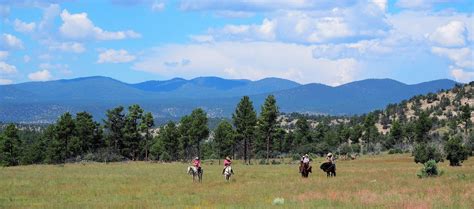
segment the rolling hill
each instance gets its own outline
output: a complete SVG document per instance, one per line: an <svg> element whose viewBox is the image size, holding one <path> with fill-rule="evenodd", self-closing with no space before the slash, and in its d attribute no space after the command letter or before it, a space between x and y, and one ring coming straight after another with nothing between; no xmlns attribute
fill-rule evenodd
<svg viewBox="0 0 474 209"><path fill-rule="evenodd" d="M95 76L90 77L42 82L31 82L0 86L0 121L34 123L46 123L55 121L58 116L66 111L74 112L87 111L92 113L98 119L103 118L107 109L120 105L140 104L146 111L150 111L159 119L166 119L172 117L178 117L191 112L193 108L202 107L207 111L210 117L229 117L233 111L240 98L244 95L249 95L254 102L255 107L258 111L266 96L270 94L275 94L281 112L303 112L307 113L340 115L347 114L359 114L382 108L388 104L398 102L419 94L423 94L453 87L457 83L450 80L437 80L413 85L409 85L390 79L370 79L357 81L334 87L321 84L308 84L304 85L288 80L276 78L266 78L258 81L225 79L216 77L201 77L189 80L178 78L162 81L149 81L133 84L126 83L107 77Z"/></svg>

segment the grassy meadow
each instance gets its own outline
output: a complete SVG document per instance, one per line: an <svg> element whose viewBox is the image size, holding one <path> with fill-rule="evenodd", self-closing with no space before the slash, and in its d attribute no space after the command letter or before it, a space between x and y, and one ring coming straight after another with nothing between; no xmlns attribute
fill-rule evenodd
<svg viewBox="0 0 474 209"><path fill-rule="evenodd" d="M217 160L212 164L208 161L203 163L204 173L203 184L192 183L191 177L186 174L187 163L160 163L138 162L105 164L99 163L55 165L36 165L0 168L0 208L474 208L474 160L470 159L461 167L449 167L446 161L439 166L445 172L441 177L420 179L415 175L422 166L414 163L410 155L382 155L380 156L364 156L354 161L337 161L337 178L329 178L318 168L322 159L313 160L313 172L308 179L300 178L296 164L267 165L243 165L236 162L233 167L236 174L228 184L221 175L222 165L217 165ZM284 198L284 205L272 205L273 200L279 197Z"/></svg>

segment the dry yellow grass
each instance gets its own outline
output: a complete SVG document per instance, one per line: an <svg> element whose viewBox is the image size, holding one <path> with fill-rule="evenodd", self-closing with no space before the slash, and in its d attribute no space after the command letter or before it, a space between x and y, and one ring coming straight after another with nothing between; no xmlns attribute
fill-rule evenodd
<svg viewBox="0 0 474 209"><path fill-rule="evenodd" d="M237 163L234 167L236 173L231 182L226 183L220 173L223 166L204 164L204 180L202 184L192 183L190 178L185 172L187 165L180 163L165 164L140 162L104 164L97 163L85 164L68 164L64 166L46 165L38 165L3 168L0 169L0 208L474 208L474 160L467 160L462 167L450 168L445 162L439 166L445 173L439 178L417 179L416 174L421 166L414 163L412 158L407 155L384 155L374 157L368 156L352 161L339 161L337 165L337 178L329 178L317 167L321 159L317 159L313 162L314 172L308 179L302 179L298 174L296 165L285 164L268 166L262 165L245 166ZM283 205L272 205L272 200L280 196L286 200Z"/></svg>

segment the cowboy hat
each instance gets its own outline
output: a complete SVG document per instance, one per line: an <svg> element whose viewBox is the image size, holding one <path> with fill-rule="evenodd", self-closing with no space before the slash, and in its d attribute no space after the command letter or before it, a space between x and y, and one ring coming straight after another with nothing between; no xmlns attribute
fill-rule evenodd
<svg viewBox="0 0 474 209"><path fill-rule="evenodd" d="M333 153L328 153L327 155L328 157L333 155L331 154Z"/></svg>
<svg viewBox="0 0 474 209"><path fill-rule="evenodd" d="M199 160L199 157L195 157L195 160Z"/></svg>
<svg viewBox="0 0 474 209"><path fill-rule="evenodd" d="M228 156L224 159L230 160L230 157Z"/></svg>

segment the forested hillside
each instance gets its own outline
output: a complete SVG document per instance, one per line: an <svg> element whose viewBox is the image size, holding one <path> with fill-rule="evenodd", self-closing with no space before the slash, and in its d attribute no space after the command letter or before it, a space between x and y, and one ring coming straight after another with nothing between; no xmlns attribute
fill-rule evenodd
<svg viewBox="0 0 474 209"><path fill-rule="evenodd" d="M77 162L83 160L104 162L128 160L153 160L168 161L187 160L198 155L205 159L229 156L252 163L251 159L267 159L260 161L268 163L272 158L285 157L297 158L305 152L320 156L330 151L342 156L362 154L375 154L385 151L390 153L407 152L428 147L438 150L440 154L445 156L446 144L457 142L472 155L474 147L474 135L472 131L474 99L474 81L469 84L457 85L451 89L414 97L397 104L390 104L385 109L358 116L323 116L305 115L297 113L285 114L279 111L278 102L273 95L267 96L262 106L255 107L250 97L244 96L235 107L231 120L222 120L214 130L210 130L208 114L202 109L196 109L190 114L183 117L177 122L173 122L157 127L152 114L138 105L130 105L127 109L121 106L107 110L106 117L102 123L95 120L92 115L86 112L81 112L74 115L66 112L54 124L43 127L9 124L2 124L0 139L0 160L2 164L8 166L24 164Z"/></svg>

